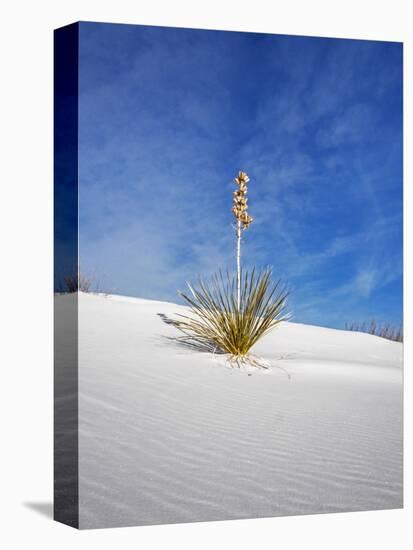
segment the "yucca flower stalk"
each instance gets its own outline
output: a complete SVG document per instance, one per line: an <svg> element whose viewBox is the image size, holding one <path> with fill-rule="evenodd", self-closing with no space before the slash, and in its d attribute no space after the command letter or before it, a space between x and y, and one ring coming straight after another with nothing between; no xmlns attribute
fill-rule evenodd
<svg viewBox="0 0 413 550"><path fill-rule="evenodd" d="M167 320L184 334L178 339L194 348L228 354L231 365L239 367L243 364L266 368L264 362L253 357L249 353L252 347L266 334L279 323L288 317L285 313L286 300L288 293L279 281L273 284L271 268L258 271L254 268L250 271L241 269L241 233L249 227L253 220L248 213L247 196L249 177L245 172L240 171L234 181L238 187L234 193L232 211L236 220L236 275L228 273L224 276L221 271L208 282L199 279L198 289L188 283L189 292L178 292L189 307L189 315L180 314L178 320Z"/></svg>
<svg viewBox="0 0 413 550"><path fill-rule="evenodd" d="M243 230L248 229L249 225L252 223L253 219L248 213L248 203L247 193L248 189L247 185L250 179L246 173L241 170L238 175L233 181L238 185L238 189L233 194L233 204L232 211L236 219L236 251L237 273L237 301L238 309L240 309L241 283L241 234Z"/></svg>

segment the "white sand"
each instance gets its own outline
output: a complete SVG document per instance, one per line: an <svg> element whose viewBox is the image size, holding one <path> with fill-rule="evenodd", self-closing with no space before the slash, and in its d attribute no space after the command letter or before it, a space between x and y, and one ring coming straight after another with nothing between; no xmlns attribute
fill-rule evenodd
<svg viewBox="0 0 413 550"><path fill-rule="evenodd" d="M270 373L258 372L248 376L246 372L228 368L222 357L183 348L164 337L178 335L176 328L164 323L157 314L172 315L184 309L174 304L122 297L80 294L79 304L80 527L85 528L198 521L393 508L402 507L402 345L369 335L285 322L256 345L254 352L268 360L273 367ZM61 308L69 297L61 296Z"/></svg>

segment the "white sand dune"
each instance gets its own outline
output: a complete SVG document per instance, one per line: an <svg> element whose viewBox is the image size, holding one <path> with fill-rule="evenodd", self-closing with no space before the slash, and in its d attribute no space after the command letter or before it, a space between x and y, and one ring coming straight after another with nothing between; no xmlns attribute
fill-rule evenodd
<svg viewBox="0 0 413 550"><path fill-rule="evenodd" d="M185 309L175 304L123 297L81 294L79 300L79 455L80 528L86 528L198 521L394 508L402 507L402 345L369 335L284 322L257 345L253 352L268 360L272 367L271 372L261 371L248 376L246 371L228 368L223 357L186 348L167 338L178 335L176 328L165 323L158 314L171 316ZM61 308L68 297L60 296Z"/></svg>

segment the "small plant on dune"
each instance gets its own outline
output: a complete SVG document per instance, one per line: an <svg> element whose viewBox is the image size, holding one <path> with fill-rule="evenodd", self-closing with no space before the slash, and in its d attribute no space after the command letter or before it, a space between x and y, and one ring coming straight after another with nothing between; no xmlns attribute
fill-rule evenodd
<svg viewBox="0 0 413 550"><path fill-rule="evenodd" d="M394 326L389 323L382 324L378 323L375 319L372 319L368 322L354 322L345 324L345 330L361 332L377 336L393 341L399 342L403 342L403 325L398 326Z"/></svg>
<svg viewBox="0 0 413 550"><path fill-rule="evenodd" d="M233 194L233 204L232 211L236 220L235 230L236 236L236 275L220 272L207 282L200 280L197 289L188 283L189 292L180 292L181 296L189 307L190 315L179 315L180 319L173 324L184 333L185 342L199 343L202 347L230 355L231 364L238 367L244 364L265 368L265 364L249 355L250 350L259 340L279 323L288 317L285 313L286 301L288 293L279 281L273 283L270 269L244 271L241 266L241 236L254 220L248 213L247 195L249 178L245 172L240 172L234 181L238 188Z"/></svg>
<svg viewBox="0 0 413 550"><path fill-rule="evenodd" d="M92 279L80 273L74 275L66 276L64 277L61 293L74 293L79 291L84 292L91 292L92 283Z"/></svg>

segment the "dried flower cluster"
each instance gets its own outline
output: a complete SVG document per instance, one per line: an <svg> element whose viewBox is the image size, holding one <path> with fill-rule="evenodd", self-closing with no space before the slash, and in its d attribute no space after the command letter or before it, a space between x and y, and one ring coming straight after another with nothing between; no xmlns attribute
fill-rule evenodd
<svg viewBox="0 0 413 550"><path fill-rule="evenodd" d="M233 181L240 187L233 193L233 204L232 211L235 217L241 224L243 229L247 229L253 220L253 218L247 213L248 207L247 202L248 200L246 196L247 194L247 183L250 181L248 175L244 172L240 171L238 175Z"/></svg>

